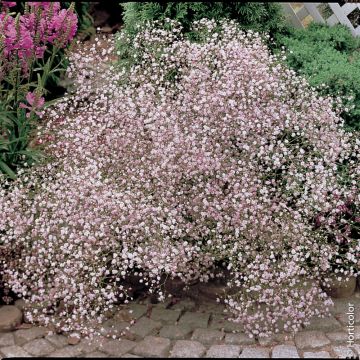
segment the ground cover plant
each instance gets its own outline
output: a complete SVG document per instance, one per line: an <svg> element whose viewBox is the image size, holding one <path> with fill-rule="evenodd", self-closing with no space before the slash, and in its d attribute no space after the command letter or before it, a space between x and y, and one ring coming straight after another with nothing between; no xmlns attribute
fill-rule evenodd
<svg viewBox="0 0 360 360"><path fill-rule="evenodd" d="M331 98L321 96L283 63L282 56L272 55L260 36L252 32L244 33L231 21L217 22L205 19L194 23L193 32L199 41L191 42L185 38L180 24L169 19L147 26L133 38L124 36L120 41L133 41L135 65L128 71L117 66L106 67L113 49L93 47L89 54L73 53L67 75L75 79L76 93L61 100L43 113L45 122L37 132L51 160L30 170L21 169L19 178L11 184L3 178L0 196L0 240L10 256L5 262L5 277L10 288L28 300L27 318L65 330L93 331L88 322L102 319L115 303L128 300L123 281L132 274L161 300L166 296L162 286L165 278L176 278L188 283L198 280L205 282L214 277L216 265L220 264L231 273L227 286L236 290L223 299L250 335L265 336L282 330L296 331L313 316L326 314L331 302L320 285L327 284L333 272L346 278L358 273L360 242L347 228L356 229L359 222L359 139L344 130L344 124Z"/></svg>
<svg viewBox="0 0 360 360"><path fill-rule="evenodd" d="M360 124L360 40L356 37L352 36L350 30L343 25L329 26L321 24L313 23L306 29L293 29L290 35L282 37L279 43L285 45L288 50L287 58L287 62L297 73L306 77L311 85L317 87L320 93L342 98L344 105L350 110L341 114L344 119L349 130L360 130Z"/></svg>
<svg viewBox="0 0 360 360"><path fill-rule="evenodd" d="M31 145L33 129L38 117L38 111L44 104L44 95L48 95L51 84L58 79L58 73L64 70L64 49L74 37L77 29L77 18L73 11L73 4L67 9L60 9L60 2L29 2L22 5L23 11L12 11L19 6L14 2L0 2L0 122L0 171L14 179L17 168L25 164L30 164L36 160L39 154Z"/></svg>

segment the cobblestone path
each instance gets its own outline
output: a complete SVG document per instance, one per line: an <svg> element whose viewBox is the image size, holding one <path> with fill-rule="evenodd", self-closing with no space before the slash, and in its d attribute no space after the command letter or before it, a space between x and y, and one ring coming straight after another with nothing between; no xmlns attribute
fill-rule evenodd
<svg viewBox="0 0 360 360"><path fill-rule="evenodd" d="M62 335L49 335L47 328L33 327L0 332L0 358L41 356L60 357L178 357L273 358L355 358L360 356L360 294L358 291L353 297L345 299L334 299L335 305L330 318L314 319L311 324L296 335L287 339L285 334L280 334L268 339L251 339L242 332L240 326L226 320L223 311L224 307L214 302L203 302L199 304L190 299L184 299L171 306L166 305L170 303L156 304L146 304L147 301L137 302L117 308L112 318L103 323L102 334L91 341L84 339L80 340ZM354 330L354 347L348 347L349 303L354 306L355 325ZM113 340L110 336L123 333L122 337ZM0 326L5 323L0 317Z"/></svg>

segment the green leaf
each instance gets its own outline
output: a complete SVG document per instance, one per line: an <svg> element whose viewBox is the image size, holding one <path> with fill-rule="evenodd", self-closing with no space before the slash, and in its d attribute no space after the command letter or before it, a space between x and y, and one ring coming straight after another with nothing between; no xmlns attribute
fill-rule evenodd
<svg viewBox="0 0 360 360"><path fill-rule="evenodd" d="M10 168L6 163L1 160L0 161L0 169L2 169L4 173L10 177L10 178L14 180L16 179L16 175Z"/></svg>

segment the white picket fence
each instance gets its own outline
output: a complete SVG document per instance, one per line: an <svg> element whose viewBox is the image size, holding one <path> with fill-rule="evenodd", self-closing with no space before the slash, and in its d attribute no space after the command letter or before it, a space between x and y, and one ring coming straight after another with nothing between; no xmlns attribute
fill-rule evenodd
<svg viewBox="0 0 360 360"><path fill-rule="evenodd" d="M360 36L360 3L349 3L341 2L339 3L280 3L289 22L298 28L305 28L309 22L314 21L322 23L326 23L331 26L340 23L346 25L351 31L354 36Z"/></svg>

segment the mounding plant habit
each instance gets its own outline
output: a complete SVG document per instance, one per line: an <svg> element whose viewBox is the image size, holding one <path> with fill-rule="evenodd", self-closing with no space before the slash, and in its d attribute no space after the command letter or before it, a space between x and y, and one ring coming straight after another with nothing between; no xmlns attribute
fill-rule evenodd
<svg viewBox="0 0 360 360"><path fill-rule="evenodd" d="M359 139L344 130L343 121L332 107L332 99L319 96L306 81L284 65L280 56L272 55L257 33L239 31L235 22L202 20L193 24L199 42L184 40L180 24L166 19L166 30L157 22L142 29L134 38L134 64L128 73L117 66L103 67L111 49L97 53L95 45L89 55L79 53L72 56L68 75L75 78L77 92L45 111L44 117L48 121L38 131L41 138L53 137L51 142L43 142L52 161L21 174L19 178L0 194L0 240L13 256L5 261L5 275L10 288L30 300L28 311L32 319L67 330L75 328L89 333L88 319L100 320L116 302L128 300L123 280L135 274L151 293L156 292L161 300L166 296L162 286L164 277L182 279L186 284L196 280L206 282L214 277L216 264L221 264L232 274L227 286L238 289L224 298L235 317L251 335L264 336L284 330L294 332L312 317L326 314L332 302L319 285L327 282L333 270L344 276L357 275L359 260L359 240L342 227L356 227L359 221L358 211L342 216L343 206L359 209Z"/></svg>

